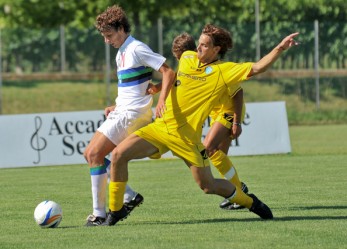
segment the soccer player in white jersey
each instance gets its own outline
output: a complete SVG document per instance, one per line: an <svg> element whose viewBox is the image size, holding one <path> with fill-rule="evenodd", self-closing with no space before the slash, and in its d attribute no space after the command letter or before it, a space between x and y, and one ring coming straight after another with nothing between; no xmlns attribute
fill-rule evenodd
<svg viewBox="0 0 347 249"><path fill-rule="evenodd" d="M165 109L165 100L175 79L175 72L165 63L166 58L154 52L145 44L137 40L130 35L131 28L124 10L118 4L108 8L96 18L96 27L103 37L105 42L118 49L116 57L118 84L118 95L115 101L115 105L105 108L105 114L107 118L103 124L99 127L85 151L84 155L90 167L92 189L93 207L93 214L88 216L86 226L97 226L105 221L106 211L107 167L109 162L105 157L116 148L119 143L136 130L150 123L153 115L151 109L153 100L151 95L146 92L148 85L152 78L152 70L159 71L162 75L162 87L156 108L156 116L159 118ZM131 189L129 185L126 185L124 200L124 205L129 213L137 206L143 202L143 196ZM111 181L109 188L113 188Z"/></svg>

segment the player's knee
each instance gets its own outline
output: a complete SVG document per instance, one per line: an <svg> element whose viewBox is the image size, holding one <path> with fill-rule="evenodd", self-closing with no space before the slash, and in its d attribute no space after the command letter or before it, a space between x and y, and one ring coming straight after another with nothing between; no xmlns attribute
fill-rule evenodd
<svg viewBox="0 0 347 249"><path fill-rule="evenodd" d="M214 191L210 188L206 187L202 187L204 188L201 188L205 194L214 194Z"/></svg>
<svg viewBox="0 0 347 249"><path fill-rule="evenodd" d="M100 160L100 156L98 152L92 149L89 149L87 148L84 153L84 156L87 162L91 165L95 163L95 162ZM101 160L103 160L102 158Z"/></svg>
<svg viewBox="0 0 347 249"><path fill-rule="evenodd" d="M119 150L117 149L119 148L115 148L112 152L111 154L112 158L113 161L116 162L117 165L117 162L122 161L127 161L128 159L126 158L126 154Z"/></svg>
<svg viewBox="0 0 347 249"><path fill-rule="evenodd" d="M206 152L209 157L213 155L218 149L218 147L212 143L209 142L211 141L204 141L203 144L206 150Z"/></svg>
<svg viewBox="0 0 347 249"><path fill-rule="evenodd" d="M90 150L88 148L84 151L83 155L87 162L90 162Z"/></svg>
<svg viewBox="0 0 347 249"><path fill-rule="evenodd" d="M213 189L210 184L209 184L205 182L198 182L198 184L201 190L206 194L212 194L214 193Z"/></svg>

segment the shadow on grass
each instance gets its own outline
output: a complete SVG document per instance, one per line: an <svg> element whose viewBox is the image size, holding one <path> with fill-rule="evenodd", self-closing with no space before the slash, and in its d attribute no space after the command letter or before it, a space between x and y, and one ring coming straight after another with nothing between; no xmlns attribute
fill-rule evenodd
<svg viewBox="0 0 347 249"><path fill-rule="evenodd" d="M290 207L285 209L288 210L326 210L324 209L332 210L347 209L347 206L304 206L302 207Z"/></svg>
<svg viewBox="0 0 347 249"><path fill-rule="evenodd" d="M197 219L193 220L171 221L163 221L159 220L135 222L130 225L156 225L160 224L169 225L177 225L175 224L182 225L197 224L218 223L241 222L266 222L273 221L271 222L290 221L313 220L347 220L347 216L307 216L309 215L303 216L287 216L277 217L275 214L273 220L264 220L258 217L246 218L229 218L207 219L203 219L199 220ZM343 209L347 209L347 206L310 206L306 207L289 207L284 210L295 210L293 211L302 210L324 210L326 209L331 210L338 209L336 210ZM86 226L61 226L55 229L73 229L85 227ZM128 225L124 222L120 222L115 225L117 226L122 225ZM279 207L277 210L281 210Z"/></svg>
<svg viewBox="0 0 347 249"><path fill-rule="evenodd" d="M347 220L347 216L286 216L282 217L276 217L275 216L274 221L292 221L309 220Z"/></svg>
<svg viewBox="0 0 347 249"><path fill-rule="evenodd" d="M276 217L276 216L271 220L265 220L256 217L252 218L232 218L228 219L224 218L216 219L189 220L179 221L171 221L173 222L165 221L144 221L132 223L131 224L124 222L119 222L114 226L125 225L156 225L160 224L165 225L183 225L198 224L219 223L242 222L242 223L249 222L276 222L285 221L318 220L347 220L347 216L290 216ZM85 228L85 226L62 226L55 229L68 229Z"/></svg>
<svg viewBox="0 0 347 249"><path fill-rule="evenodd" d="M275 216L273 220L264 220L260 218L240 218L224 219L226 218L220 219L212 219L196 220L176 221L178 222L171 221L173 222L163 221L146 221L137 223L136 225L144 224L149 225L156 225L160 224L173 225L178 224L182 225L197 224L218 223L243 222L241 223L250 222L270 222L291 221L312 220L347 220L347 216L291 216L277 217Z"/></svg>
<svg viewBox="0 0 347 249"><path fill-rule="evenodd" d="M83 227L85 226L60 226L56 228L54 229L74 229Z"/></svg>

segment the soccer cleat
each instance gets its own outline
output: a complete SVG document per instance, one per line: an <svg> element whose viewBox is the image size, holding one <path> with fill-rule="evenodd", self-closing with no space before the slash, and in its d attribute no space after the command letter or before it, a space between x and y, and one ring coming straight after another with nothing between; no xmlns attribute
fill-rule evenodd
<svg viewBox="0 0 347 249"><path fill-rule="evenodd" d="M125 207L124 208L124 204L121 209L118 211L109 211L107 214L106 220L100 225L102 226L112 226L116 224L117 222L127 218L127 217L129 214Z"/></svg>
<svg viewBox="0 0 347 249"><path fill-rule="evenodd" d="M230 210L244 209L245 207L242 206L236 203L231 203L228 199L224 199L220 204L221 205L219 205L221 209ZM241 188L243 192L247 194L248 192L248 188L246 184L242 182L241 183Z"/></svg>
<svg viewBox="0 0 347 249"><path fill-rule="evenodd" d="M102 224L106 219L106 218L94 216L93 214L92 214L88 216L86 220L87 220L87 224L86 222L85 226L98 226Z"/></svg>
<svg viewBox="0 0 347 249"><path fill-rule="evenodd" d="M256 197L254 194L249 194L249 196L253 199L253 203L250 209L249 210L254 213L258 215L263 219L273 219L273 215L270 208Z"/></svg>
<svg viewBox="0 0 347 249"><path fill-rule="evenodd" d="M132 212L134 208L138 206L143 203L144 199L144 198L141 194L137 193L133 199L129 202L128 203L124 203L124 206L128 213Z"/></svg>
<svg viewBox="0 0 347 249"><path fill-rule="evenodd" d="M231 202L227 199L225 199L222 203L221 201L220 208L221 208L225 210L233 210L244 209L245 207L240 205L236 203L229 203ZM223 206L224 204L224 208Z"/></svg>

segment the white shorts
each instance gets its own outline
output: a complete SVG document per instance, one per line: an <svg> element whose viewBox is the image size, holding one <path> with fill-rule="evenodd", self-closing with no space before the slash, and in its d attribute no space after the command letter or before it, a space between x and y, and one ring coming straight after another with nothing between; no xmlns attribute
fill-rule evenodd
<svg viewBox="0 0 347 249"><path fill-rule="evenodd" d="M152 122L153 113L150 107L146 112L138 112L135 110L117 110L117 107L114 111L110 112L107 118L104 122L97 130L102 133L113 143L117 146L119 144L129 135L140 128Z"/></svg>

